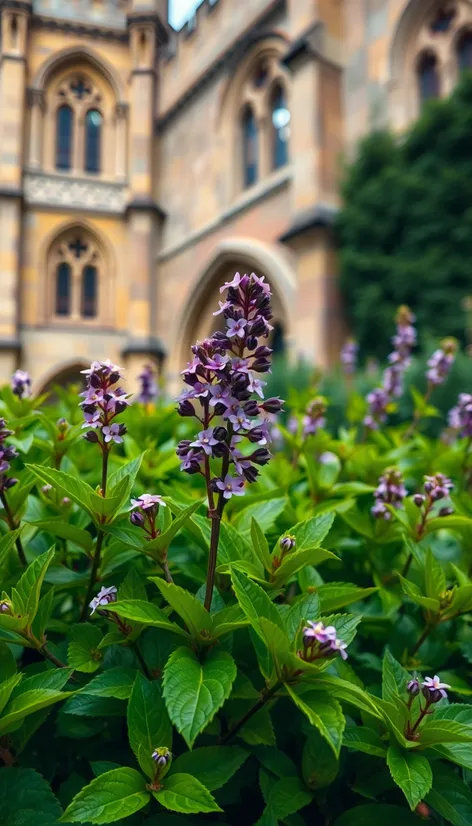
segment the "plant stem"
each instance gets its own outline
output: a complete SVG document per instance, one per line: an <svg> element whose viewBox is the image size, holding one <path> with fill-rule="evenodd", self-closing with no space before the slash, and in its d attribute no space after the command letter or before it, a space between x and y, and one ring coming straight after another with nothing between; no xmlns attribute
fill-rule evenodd
<svg viewBox="0 0 472 826"><path fill-rule="evenodd" d="M0 499L4 508L8 525L11 531L17 530L18 526L16 523L8 502L5 495L5 491L0 491ZM15 542L18 553L19 560L23 566L27 567L27 562L23 546L20 538L18 536Z"/></svg>
<svg viewBox="0 0 472 826"><path fill-rule="evenodd" d="M413 553L410 553L407 559L404 567L402 571L401 575L404 579L407 576L409 569L413 560Z"/></svg>
<svg viewBox="0 0 472 826"><path fill-rule="evenodd" d="M60 660L51 652L47 648L45 644L37 649L39 653L43 655L43 656L57 667L60 668L67 668L67 665Z"/></svg>
<svg viewBox="0 0 472 826"><path fill-rule="evenodd" d="M173 583L173 579L169 569L169 565L166 559L162 564L162 568L164 573L164 577L167 583Z"/></svg>
<svg viewBox="0 0 472 826"><path fill-rule="evenodd" d="M283 684L280 680L276 682L272 688L265 691L257 702L235 725L221 740L221 744L224 745L230 741L258 711L264 707L274 696Z"/></svg>
<svg viewBox="0 0 472 826"><path fill-rule="evenodd" d="M219 498L217 509L212 511L212 516L211 533L209 554L205 597L204 606L207 611L210 611L213 593L216 567L221 520L221 515L224 505L223 494L221 491ZM223 504L220 504L223 500Z"/></svg>
<svg viewBox="0 0 472 826"><path fill-rule="evenodd" d="M90 577L87 591L81 614L80 621L83 622L86 618L88 608L98 576L98 572L100 564L102 547L105 535L103 529L98 529L96 543ZM102 470L101 487L102 497L106 496L109 448L105 443L102 448Z"/></svg>
<svg viewBox="0 0 472 826"><path fill-rule="evenodd" d="M410 654L410 656L414 656L419 650L431 632L435 628L436 623L429 623L426 627Z"/></svg>
<svg viewBox="0 0 472 826"><path fill-rule="evenodd" d="M413 735L420 724L424 718L428 713L429 708L432 702L427 701L425 707L421 711L419 716L414 725L410 730L409 726L406 734Z"/></svg>

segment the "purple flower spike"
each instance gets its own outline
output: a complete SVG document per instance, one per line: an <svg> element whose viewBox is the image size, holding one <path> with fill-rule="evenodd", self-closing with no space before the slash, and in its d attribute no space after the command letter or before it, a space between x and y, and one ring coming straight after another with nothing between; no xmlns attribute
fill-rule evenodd
<svg viewBox="0 0 472 826"><path fill-rule="evenodd" d="M340 358L341 363L345 375L349 376L353 375L356 369L358 350L358 345L354 339L348 339L345 343L341 351Z"/></svg>
<svg viewBox="0 0 472 826"><path fill-rule="evenodd" d="M191 446L199 450L203 450L206 455L211 456L213 447L218 444L218 440L214 438L214 433L213 428L208 428L198 434L195 441L191 442Z"/></svg>
<svg viewBox="0 0 472 826"><path fill-rule="evenodd" d="M13 431L7 429L5 419L0 417L0 493L14 486L18 480L7 476L7 473L10 469L10 461L18 456L16 448L7 444L6 441L9 436L13 435Z"/></svg>
<svg viewBox="0 0 472 826"><path fill-rule="evenodd" d="M458 402L456 406L450 410L448 417L450 427L458 432L458 435L463 438L468 438L472 437L472 394L466 393L461 393L458 398Z"/></svg>
<svg viewBox="0 0 472 826"><path fill-rule="evenodd" d="M93 615L98 608L104 606L117 600L117 588L114 586L110 586L108 587L102 587L96 596L90 601L89 606L91 609L91 615Z"/></svg>
<svg viewBox="0 0 472 826"><path fill-rule="evenodd" d="M244 477L240 476L231 477L228 473L223 480L218 479L216 483L218 490L222 491L224 499L230 499L233 495L238 496L244 495Z"/></svg>
<svg viewBox="0 0 472 826"><path fill-rule="evenodd" d="M324 397L319 396L312 400L308 406L302 422L303 426L303 435L305 438L310 435L314 434L325 426L326 420L325 416L327 404Z"/></svg>
<svg viewBox="0 0 472 826"><path fill-rule="evenodd" d="M386 505L389 504L398 509L401 507L403 500L407 495L407 491L403 483L403 479L401 473L394 468L388 468L379 479L379 483L374 495L376 501L371 510L372 515L376 518L380 518L387 520L391 520L391 514Z"/></svg>
<svg viewBox="0 0 472 826"><path fill-rule="evenodd" d="M440 348L436 350L427 362L428 370L426 374L427 379L430 384L436 386L443 384L447 377L454 362L457 349L457 343L454 339L450 338L442 341Z"/></svg>
<svg viewBox="0 0 472 826"><path fill-rule="evenodd" d="M84 438L90 442L99 443L103 450L109 450L108 444L113 443L120 444L123 440L123 436L126 432L125 425L112 421L129 406L128 396L122 388L117 386L122 377L120 368L108 360L103 362L93 362L90 368L81 371L87 378L87 390L80 394L83 400L79 405L84 413L85 423L83 427L87 429Z"/></svg>
<svg viewBox="0 0 472 826"><path fill-rule="evenodd" d="M441 682L439 676L435 675L434 677L426 677L422 684L423 695L428 702L433 703L439 702L439 700L447 698L447 693L446 689L451 689L450 685Z"/></svg>

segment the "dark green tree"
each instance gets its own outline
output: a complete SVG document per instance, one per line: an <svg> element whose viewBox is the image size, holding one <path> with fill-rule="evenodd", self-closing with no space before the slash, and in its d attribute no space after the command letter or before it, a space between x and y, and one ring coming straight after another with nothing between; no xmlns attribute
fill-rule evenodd
<svg viewBox="0 0 472 826"><path fill-rule="evenodd" d="M341 269L341 283L349 324L364 353L384 357L388 351L395 310L399 304L408 304L415 312L421 339L451 335L465 342L465 315L461 305L464 297L472 293L472 73L467 73L449 99L429 102L416 123L401 138L384 131L371 134L361 143L356 159L346 167L342 188L344 206L338 218L337 229Z"/></svg>

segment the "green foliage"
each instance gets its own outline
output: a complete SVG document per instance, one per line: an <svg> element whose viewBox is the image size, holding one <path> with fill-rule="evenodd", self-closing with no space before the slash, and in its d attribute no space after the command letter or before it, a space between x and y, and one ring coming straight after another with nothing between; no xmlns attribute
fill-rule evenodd
<svg viewBox="0 0 472 826"><path fill-rule="evenodd" d="M401 141L388 132L373 133L362 142L357 158L346 169L342 190L344 206L340 214L337 228L341 265L341 284L352 329L364 352L382 357L387 353L392 318L398 305L407 304L413 308L422 334L437 337L452 335L464 343L466 321L461 302L470 292L469 260L471 256L472 198L472 168L469 150L472 133L470 106L472 99L472 77L467 73L450 98L430 103Z"/></svg>
<svg viewBox="0 0 472 826"><path fill-rule="evenodd" d="M13 526L0 509L0 822L6 826L54 826L59 823L170 826L217 823L227 826L294 826L329 821L334 826L415 825L425 816L457 826L472 822L472 717L470 669L472 658L472 540L471 455L465 438L445 442L420 430L406 442L404 425L394 424L366 438L351 423L320 432L299 444L281 425L284 440L245 497L227 502L219 527L215 582L209 610L205 608L207 567L215 520L208 517L205 487L201 475L183 476L175 459L175 443L188 435L187 424L164 405L149 410L131 406L125 442L111 452L106 496L102 496L100 453L80 436L75 397L62 389L54 406L16 408L14 438L20 453L13 466L19 484L7 492L15 519ZM380 474L394 464L402 471L409 496L388 520L375 520L370 510ZM425 473L445 472L455 484L449 499L436 503L421 532L412 495L421 489ZM151 536L130 520L130 500L146 492L164 495ZM424 694L408 695L407 686L416 671L420 680L436 674L449 685L448 698L427 705ZM72 420L64 444L57 440L57 419L65 414ZM325 629L347 648L333 649L319 638ZM16 400L1 391L0 403L16 406ZM16 546L21 540L28 565L24 566ZM444 504L455 512L440 516Z"/></svg>

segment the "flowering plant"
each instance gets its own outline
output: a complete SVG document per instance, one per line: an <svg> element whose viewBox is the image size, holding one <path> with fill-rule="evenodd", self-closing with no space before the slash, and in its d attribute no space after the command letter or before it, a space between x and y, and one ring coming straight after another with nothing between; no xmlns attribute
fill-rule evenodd
<svg viewBox="0 0 472 826"><path fill-rule="evenodd" d="M388 416L408 383L407 363L415 340L412 314L403 308L380 394L387 394L389 403L374 410L372 399L362 402L357 420L330 430L330 399L308 386L297 408L265 393L270 377L271 293L263 277L237 274L224 288L219 311L226 328L195 344L177 406L155 395L148 366L140 376L141 392L133 400L126 388L126 372L109 361L96 361L84 372L86 388L80 397L62 388L55 403L4 387L0 393L0 822L6 826L127 823L131 826L178 826L182 823L263 826L329 823L338 826L432 822L460 826L472 822L470 666L472 659L472 462L471 397L465 392L453 401L444 435L430 439L421 431L430 401L408 422L389 423ZM429 363L429 387L447 383L447 361L452 351L444 345ZM343 387L355 394L356 349L343 354ZM22 377L24 388L36 386Z"/></svg>

